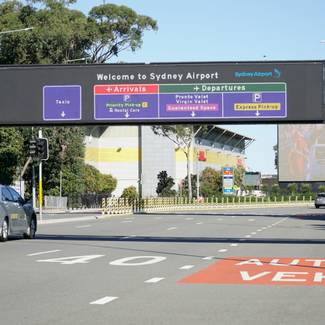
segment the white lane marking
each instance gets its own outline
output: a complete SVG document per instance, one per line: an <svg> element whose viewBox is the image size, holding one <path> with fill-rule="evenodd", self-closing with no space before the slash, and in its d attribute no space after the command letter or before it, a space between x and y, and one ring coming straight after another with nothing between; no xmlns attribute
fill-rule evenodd
<svg viewBox="0 0 325 325"><path fill-rule="evenodd" d="M87 264L90 261L96 258L104 257L106 255L88 255L84 256L74 256L70 257L56 258L44 260L37 260L37 262L42 262L59 263L63 265L83 264Z"/></svg>
<svg viewBox="0 0 325 325"><path fill-rule="evenodd" d="M90 304L95 305L103 305L113 301L119 298L117 297L111 297L107 296L105 297L104 297L95 301L91 302L90 303Z"/></svg>
<svg viewBox="0 0 325 325"><path fill-rule="evenodd" d="M165 279L166 278L161 277L163 278L155 277L156 278L152 278L143 282L148 283L156 283L161 281Z"/></svg>
<svg viewBox="0 0 325 325"><path fill-rule="evenodd" d="M80 226L76 226L76 228L88 228L92 226L90 225L84 225Z"/></svg>
<svg viewBox="0 0 325 325"><path fill-rule="evenodd" d="M239 245L237 243L233 243L229 245L232 247L237 247Z"/></svg>
<svg viewBox="0 0 325 325"><path fill-rule="evenodd" d="M274 226L283 222L287 220L289 218L287 217L284 218L273 224L272 225Z"/></svg>
<svg viewBox="0 0 325 325"><path fill-rule="evenodd" d="M140 266L153 264L161 262L167 259L165 258L167 257L157 256L132 256L134 257L129 257L123 258L113 261L109 263L110 265L119 266ZM131 262L135 260L140 260L140 262Z"/></svg>
<svg viewBox="0 0 325 325"><path fill-rule="evenodd" d="M210 256L202 258L202 260L212 260L216 257L214 256Z"/></svg>
<svg viewBox="0 0 325 325"><path fill-rule="evenodd" d="M251 237L251 235L247 235L244 237L249 238Z"/></svg>
<svg viewBox="0 0 325 325"><path fill-rule="evenodd" d="M266 227L261 228L264 230L265 230L268 228Z"/></svg>
<svg viewBox="0 0 325 325"><path fill-rule="evenodd" d="M194 265L185 265L179 268L181 270L186 270L190 269L194 267Z"/></svg>
<svg viewBox="0 0 325 325"><path fill-rule="evenodd" d="M136 218L132 217L134 218L130 217L128 218L124 218L127 220L134 220Z"/></svg>
<svg viewBox="0 0 325 325"><path fill-rule="evenodd" d="M194 218L188 217L189 218L185 218L185 220L194 220Z"/></svg>
<svg viewBox="0 0 325 325"><path fill-rule="evenodd" d="M262 230L263 229L258 229L257 232L261 232Z"/></svg>
<svg viewBox="0 0 325 325"><path fill-rule="evenodd" d="M254 219L249 219L248 221L252 222L256 220Z"/></svg>
<svg viewBox="0 0 325 325"><path fill-rule="evenodd" d="M59 252L62 250L53 250L49 251L46 251L34 253L29 254L26 256L34 256L46 254L51 253Z"/></svg>
<svg viewBox="0 0 325 325"><path fill-rule="evenodd" d="M217 251L221 253L223 252L226 252L228 250L226 249L221 249Z"/></svg>
<svg viewBox="0 0 325 325"><path fill-rule="evenodd" d="M196 223L196 225L202 225L203 223L204 222L200 222Z"/></svg>
<svg viewBox="0 0 325 325"><path fill-rule="evenodd" d="M171 227L166 230L174 230L178 228L176 227Z"/></svg>
<svg viewBox="0 0 325 325"><path fill-rule="evenodd" d="M138 235L130 235L128 236L123 237L120 239L124 239L133 238L137 236Z"/></svg>
<svg viewBox="0 0 325 325"><path fill-rule="evenodd" d="M122 223L132 223L134 221L130 220L126 220L122 221Z"/></svg>
<svg viewBox="0 0 325 325"><path fill-rule="evenodd" d="M252 232L251 235L253 235L258 234L256 232Z"/></svg>
<svg viewBox="0 0 325 325"><path fill-rule="evenodd" d="M242 238L240 239L238 240L240 241L246 241L246 239Z"/></svg>

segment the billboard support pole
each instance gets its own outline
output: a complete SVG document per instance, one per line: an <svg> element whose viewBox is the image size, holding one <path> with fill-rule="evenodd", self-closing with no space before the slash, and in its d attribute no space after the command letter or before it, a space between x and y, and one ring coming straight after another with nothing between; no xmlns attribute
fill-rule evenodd
<svg viewBox="0 0 325 325"><path fill-rule="evenodd" d="M40 160L39 165L39 211L40 221L42 221L42 213L43 195L42 177L42 160ZM40 129L39 132L39 138L42 138L42 129Z"/></svg>

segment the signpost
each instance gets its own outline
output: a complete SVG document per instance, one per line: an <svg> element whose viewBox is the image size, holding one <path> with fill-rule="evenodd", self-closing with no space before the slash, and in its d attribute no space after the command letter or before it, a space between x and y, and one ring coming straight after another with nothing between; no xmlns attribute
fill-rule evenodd
<svg viewBox="0 0 325 325"><path fill-rule="evenodd" d="M271 62L258 62L141 64L61 65L0 66L0 81L2 86L0 90L1 125L110 124L213 123L249 122L254 123L273 122L277 123L308 122L323 122L323 61Z"/></svg>
<svg viewBox="0 0 325 325"><path fill-rule="evenodd" d="M228 195L233 195L234 193L234 171L233 167L225 167L221 170L223 171L223 194Z"/></svg>

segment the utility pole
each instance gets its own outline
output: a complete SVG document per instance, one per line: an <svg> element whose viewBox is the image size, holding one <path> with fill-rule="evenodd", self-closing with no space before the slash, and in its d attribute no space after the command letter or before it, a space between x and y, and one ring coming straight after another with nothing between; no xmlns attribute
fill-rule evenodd
<svg viewBox="0 0 325 325"><path fill-rule="evenodd" d="M198 147L196 147L196 175L197 173L196 178L196 192L197 200L199 199L200 195L200 177L199 179L200 174L199 165L199 154Z"/></svg>
<svg viewBox="0 0 325 325"><path fill-rule="evenodd" d="M42 221L42 212L43 194L42 176L42 160L40 160L39 165L39 211L40 221ZM39 138L42 138L42 129L40 129L39 132Z"/></svg>

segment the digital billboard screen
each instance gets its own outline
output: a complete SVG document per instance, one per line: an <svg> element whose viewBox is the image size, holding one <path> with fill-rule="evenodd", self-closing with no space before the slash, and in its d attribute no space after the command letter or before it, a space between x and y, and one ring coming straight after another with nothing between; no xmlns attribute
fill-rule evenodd
<svg viewBox="0 0 325 325"><path fill-rule="evenodd" d="M325 125L321 124L291 124L287 125L278 125L278 162L279 182L296 182L313 181L318 182L325 181Z"/></svg>

